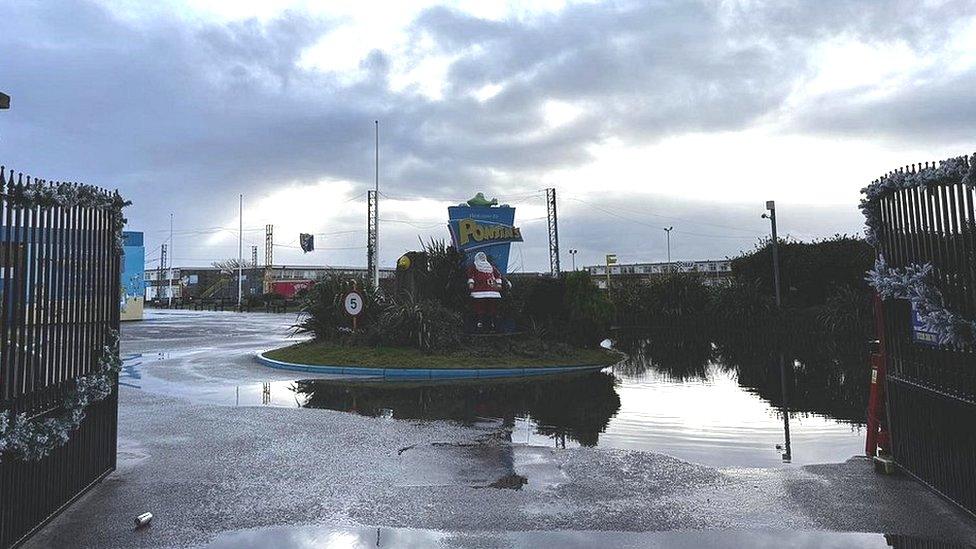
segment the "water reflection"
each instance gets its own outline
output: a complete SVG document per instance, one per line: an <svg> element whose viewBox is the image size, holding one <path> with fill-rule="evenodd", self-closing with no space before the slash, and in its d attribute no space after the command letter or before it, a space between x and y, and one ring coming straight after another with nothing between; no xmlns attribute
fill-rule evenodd
<svg viewBox="0 0 976 549"><path fill-rule="evenodd" d="M693 462L717 466L758 467L843 461L860 453L863 443L862 426L866 407L868 376L864 351L814 341L775 346L753 337L711 339L702 334L674 330L621 334L616 345L630 356L608 373L513 380L429 382L307 380L293 383L291 400L300 406L411 420L451 420L471 425L489 417L512 429L512 440L519 443L596 446L661 452Z"/></svg>
<svg viewBox="0 0 976 549"><path fill-rule="evenodd" d="M349 381L303 380L295 383L295 392L303 397L303 406L350 412L368 416L416 420L451 420L471 425L482 418L497 418L512 427L517 419L528 419L534 423L536 432L559 441L567 438L585 446L596 446L600 436L620 407L620 399L615 389L613 375L601 372L584 375L564 376L548 379L506 380L474 380L443 382L392 383L381 381Z"/></svg>
<svg viewBox="0 0 976 549"><path fill-rule="evenodd" d="M729 334L712 339L702 333L676 330L656 330L621 334L617 345L631 357L614 371L633 378L654 371L678 382L707 379L710 366L734 374L739 384L777 408L783 409L785 393L790 414L813 414L856 423L864 423L868 395L867 346L859 343L841 343L810 338L792 340L778 345L756 335Z"/></svg>

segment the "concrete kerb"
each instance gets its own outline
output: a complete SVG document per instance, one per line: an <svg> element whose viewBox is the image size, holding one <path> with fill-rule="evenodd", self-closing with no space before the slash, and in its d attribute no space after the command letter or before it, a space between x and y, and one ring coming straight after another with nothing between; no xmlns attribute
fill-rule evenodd
<svg viewBox="0 0 976 549"><path fill-rule="evenodd" d="M356 367L336 365L317 365L286 362L273 359L265 356L267 351L256 353L256 360L264 366L277 369L318 374L381 378L388 379L459 379L529 377L556 374L599 371L612 366L605 364L574 366L532 367L522 368L470 368L420 369Z"/></svg>

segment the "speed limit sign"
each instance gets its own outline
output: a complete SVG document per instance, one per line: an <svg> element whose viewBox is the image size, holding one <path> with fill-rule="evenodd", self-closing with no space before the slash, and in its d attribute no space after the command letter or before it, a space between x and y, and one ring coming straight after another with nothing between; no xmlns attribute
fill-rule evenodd
<svg viewBox="0 0 976 549"><path fill-rule="evenodd" d="M347 314L353 317L355 317L362 313L364 301L362 295L354 290L347 293L344 298L343 303L344 309Z"/></svg>

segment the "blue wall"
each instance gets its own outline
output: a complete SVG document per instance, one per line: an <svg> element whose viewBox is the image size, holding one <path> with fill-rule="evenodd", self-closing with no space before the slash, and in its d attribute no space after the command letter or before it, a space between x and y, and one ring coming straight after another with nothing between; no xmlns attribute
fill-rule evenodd
<svg viewBox="0 0 976 549"><path fill-rule="evenodd" d="M143 232L136 232L124 231L123 236L124 253L123 262L123 267L121 275L121 287L125 298L143 298L145 293L144 273L145 269L145 252L143 236Z"/></svg>

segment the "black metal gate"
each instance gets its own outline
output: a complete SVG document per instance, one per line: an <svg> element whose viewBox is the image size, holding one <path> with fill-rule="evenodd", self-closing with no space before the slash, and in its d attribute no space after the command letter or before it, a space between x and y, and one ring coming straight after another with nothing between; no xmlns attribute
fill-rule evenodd
<svg viewBox="0 0 976 549"><path fill-rule="evenodd" d="M893 457L901 468L972 513L976 513L976 351L968 344L936 345L917 340L913 331L911 306L908 301L894 299L885 302L885 338L889 357L886 387L887 409ZM947 309L966 319L976 319L976 218L973 188L960 178L947 178L924 185L896 190L880 197L879 248L889 265L896 268L927 264L933 266L929 281L940 291ZM901 169L899 174L920 172L923 166Z"/></svg>
<svg viewBox="0 0 976 549"><path fill-rule="evenodd" d="M104 347L110 344L119 324L120 274L120 252L116 239L121 220L120 210L102 206L118 196L90 186L55 184L0 169L0 412L39 420L61 413L65 398L78 377L97 372ZM26 538L89 487L116 468L117 379L112 379L110 396L89 406L79 428L71 433L67 442L39 461L21 460L7 452L0 459L0 547L13 546Z"/></svg>

